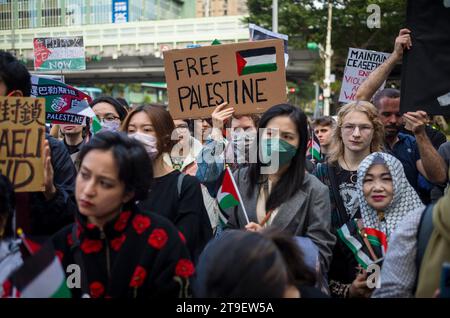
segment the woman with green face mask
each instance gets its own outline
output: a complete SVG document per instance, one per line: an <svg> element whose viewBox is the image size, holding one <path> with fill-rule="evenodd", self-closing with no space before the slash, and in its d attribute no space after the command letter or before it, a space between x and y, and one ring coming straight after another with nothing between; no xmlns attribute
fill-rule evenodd
<svg viewBox="0 0 450 318"><path fill-rule="evenodd" d="M330 227L331 222L328 189L314 176L305 171L305 158L308 136L306 115L298 108L288 104L281 104L272 107L262 115L258 128L258 157L257 161L235 171L234 177L242 198L243 203L248 214L248 224L241 206L235 208L229 212L230 217L227 225L232 228L240 228L252 231L258 231L269 226L277 227L294 236L301 236L310 239L317 247L322 270L327 270L331 260L331 250L335 241L335 236L331 234Z"/></svg>

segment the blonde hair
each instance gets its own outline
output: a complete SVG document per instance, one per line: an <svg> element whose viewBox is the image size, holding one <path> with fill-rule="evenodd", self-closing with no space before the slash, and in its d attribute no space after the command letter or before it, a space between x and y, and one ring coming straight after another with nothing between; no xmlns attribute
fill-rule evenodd
<svg viewBox="0 0 450 318"><path fill-rule="evenodd" d="M333 138L332 147L328 161L332 163L337 162L339 158L343 157L345 150L344 144L342 138L341 128L345 117L352 112L360 112L366 115L373 126L374 130L370 147L370 153L375 152L382 151L384 144L384 127L378 116L378 110L372 103L365 101L355 101L342 106L339 110L337 116L337 124Z"/></svg>

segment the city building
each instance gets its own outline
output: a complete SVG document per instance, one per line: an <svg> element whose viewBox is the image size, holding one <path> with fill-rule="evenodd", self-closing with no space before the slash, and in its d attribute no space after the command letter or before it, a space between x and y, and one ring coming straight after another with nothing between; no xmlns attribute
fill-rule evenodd
<svg viewBox="0 0 450 318"><path fill-rule="evenodd" d="M225 16L244 15L248 15L247 0L196 0L196 17L210 17Z"/></svg>
<svg viewBox="0 0 450 318"><path fill-rule="evenodd" d="M189 18L195 18L195 0L0 0L0 30L8 30L53 27L100 24L144 21Z"/></svg>

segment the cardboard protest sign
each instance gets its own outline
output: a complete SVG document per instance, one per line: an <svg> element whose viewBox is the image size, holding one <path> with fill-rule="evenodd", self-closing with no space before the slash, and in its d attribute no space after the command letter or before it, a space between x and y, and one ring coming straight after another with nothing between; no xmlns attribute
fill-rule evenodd
<svg viewBox="0 0 450 318"><path fill-rule="evenodd" d="M33 42L34 50L34 69L37 71L70 70L86 70L85 59L85 50L82 36L76 36L74 37L66 37L58 38L54 37L42 38L34 38Z"/></svg>
<svg viewBox="0 0 450 318"><path fill-rule="evenodd" d="M80 125L85 124L85 118L88 117L93 118L95 114L88 104L91 102L91 97L69 85L54 80L33 75L31 79L32 83L31 95L34 97L45 97L46 122L57 124L71 124Z"/></svg>
<svg viewBox="0 0 450 318"><path fill-rule="evenodd" d="M347 59L339 98L339 102L349 103L355 100L356 93L360 85L365 81L372 71L376 69L380 65L391 55L387 53L353 48L349 48L348 58ZM385 83L384 82L380 89L380 90L384 88Z"/></svg>
<svg viewBox="0 0 450 318"><path fill-rule="evenodd" d="M7 177L13 183L16 192L27 192L44 191L44 159L43 150L45 135L45 101L41 98L0 97L0 172Z"/></svg>
<svg viewBox="0 0 450 318"><path fill-rule="evenodd" d="M168 88L169 110L174 119L200 118L209 117L217 105L226 101L235 108L237 115L241 114L260 113L274 105L286 102L286 78L285 73L283 40L267 40L265 41L245 42L236 44L216 45L190 49L172 50L164 52L165 75Z"/></svg>
<svg viewBox="0 0 450 318"><path fill-rule="evenodd" d="M420 0L408 1L407 12L407 28L411 30L412 48L404 51L402 70L400 108L402 113L412 111L423 110L432 115L450 115L450 1L446 0L432 1Z"/></svg>

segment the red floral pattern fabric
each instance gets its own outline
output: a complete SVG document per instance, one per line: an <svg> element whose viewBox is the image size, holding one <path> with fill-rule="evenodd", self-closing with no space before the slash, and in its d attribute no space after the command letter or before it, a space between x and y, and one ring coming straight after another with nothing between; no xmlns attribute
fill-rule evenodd
<svg viewBox="0 0 450 318"><path fill-rule="evenodd" d="M163 229L158 228L154 230L153 231L149 237L148 242L148 244L154 248L159 250L163 248L166 244L168 239L168 235L164 229Z"/></svg>
<svg viewBox="0 0 450 318"><path fill-rule="evenodd" d="M149 217L138 214L138 215L135 216L132 223L134 228L136 232L140 235L148 228L150 227L151 223L151 221Z"/></svg>

